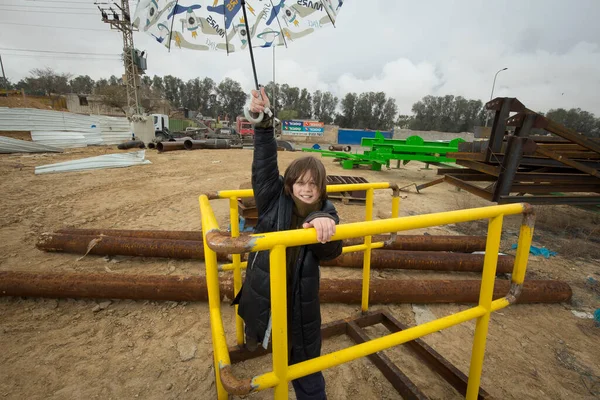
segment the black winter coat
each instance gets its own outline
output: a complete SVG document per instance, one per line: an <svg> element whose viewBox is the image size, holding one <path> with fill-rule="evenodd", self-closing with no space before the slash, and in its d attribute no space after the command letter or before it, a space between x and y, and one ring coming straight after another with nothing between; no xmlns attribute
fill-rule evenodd
<svg viewBox="0 0 600 400"><path fill-rule="evenodd" d="M300 247L296 261L292 259L287 251L287 265L291 266L292 276L288 278L288 338L296 363L320 356L321 344L320 328L321 324L319 294L319 260L330 260L340 255L342 251L342 241L334 241L323 244L319 243ZM252 185L258 213L258 221L254 232L259 233L290 230L294 203L292 198L284 192L283 177L279 175L277 163L277 147L272 128L266 129L255 128L254 156L252 168ZM249 256L245 279L239 299L238 313L245 321L247 335L254 335L259 343L264 339L270 317L270 290L269 251L260 251ZM329 217L339 224L339 218L332 202L324 201L321 211L310 214L304 222L320 217Z"/></svg>

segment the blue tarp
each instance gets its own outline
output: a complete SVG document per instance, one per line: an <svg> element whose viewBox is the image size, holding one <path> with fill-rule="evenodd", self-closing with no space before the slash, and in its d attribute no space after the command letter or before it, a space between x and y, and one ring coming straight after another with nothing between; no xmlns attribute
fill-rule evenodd
<svg viewBox="0 0 600 400"><path fill-rule="evenodd" d="M536 255L537 256L541 255L547 258L558 255L557 254L557 252L551 251L547 249L544 247L539 248L535 246L531 245L533 246L530 246L530 254ZM513 244L511 249L517 249L517 244Z"/></svg>

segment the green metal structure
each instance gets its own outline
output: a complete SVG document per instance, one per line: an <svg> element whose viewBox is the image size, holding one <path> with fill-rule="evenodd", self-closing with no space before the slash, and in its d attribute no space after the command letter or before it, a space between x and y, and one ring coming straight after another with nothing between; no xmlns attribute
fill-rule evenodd
<svg viewBox="0 0 600 400"><path fill-rule="evenodd" d="M390 161L395 160L403 161L404 165L413 160L428 163L442 163L447 162L451 163L456 160L446 157L446 152L458 152L458 144L466 140L459 138L455 138L449 142L437 141L426 141L418 136L411 136L406 139L387 139L377 131L375 138L362 138L361 146L371 148L362 154L355 154L325 150L320 150L309 148L304 148L303 151L308 152L318 152L324 157L333 157L342 164L343 169L352 169L361 165L368 165L373 171L380 171L383 165L389 167Z"/></svg>

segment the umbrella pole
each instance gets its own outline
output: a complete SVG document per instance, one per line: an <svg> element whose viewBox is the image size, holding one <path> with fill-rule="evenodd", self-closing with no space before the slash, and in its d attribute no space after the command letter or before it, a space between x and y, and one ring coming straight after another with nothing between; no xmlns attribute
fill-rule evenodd
<svg viewBox="0 0 600 400"><path fill-rule="evenodd" d="M243 12L248 42L249 49L250 53L254 79L256 88L258 92L260 89L257 77L255 62L254 58L252 45L251 40L251 33L249 28L247 15L246 10L246 0L241 0L241 4Z"/></svg>

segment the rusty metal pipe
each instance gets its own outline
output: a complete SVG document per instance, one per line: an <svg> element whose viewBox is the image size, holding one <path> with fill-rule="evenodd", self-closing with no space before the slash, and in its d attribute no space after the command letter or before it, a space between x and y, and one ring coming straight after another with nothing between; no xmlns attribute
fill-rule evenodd
<svg viewBox="0 0 600 400"><path fill-rule="evenodd" d="M206 140L193 140L189 139L184 141L184 146L186 150L201 149L205 148L205 146Z"/></svg>
<svg viewBox="0 0 600 400"><path fill-rule="evenodd" d="M438 235L434 236L416 235L398 235L394 241L389 244L391 237L390 235L374 235L371 241L376 242L382 241L387 243L383 249L394 250L419 251L448 251L466 253L471 253L477 251L484 251L486 244L486 238L481 236L464 236ZM364 242L363 238L355 238L353 239L347 239L343 241L344 246L356 245Z"/></svg>
<svg viewBox="0 0 600 400"><path fill-rule="evenodd" d="M446 271L475 272L481 272L483 268L485 254L469 254L423 251L378 250L373 250L371 254L371 268L378 268ZM358 268L362 268L364 255L363 252L356 252L343 254L333 260L325 261L321 261L320 266L328 266ZM514 257L509 255L498 255L497 273L509 273L513 270Z"/></svg>
<svg viewBox="0 0 600 400"><path fill-rule="evenodd" d="M50 297L55 298L106 298L184 301L207 301L207 289L205 277L197 276L103 274L95 273L47 273L16 271L0 271L0 296ZM413 280L373 279L370 286L370 298L372 303L383 304L412 303L477 303L481 282L477 280ZM571 287L565 282L544 280L531 280L524 283L522 292L516 303L556 303L568 301L572 295ZM322 303L337 303L360 304L362 280L352 280L322 279L320 286L320 298ZM494 299L505 296L510 291L510 280L495 280ZM233 299L233 284L231 280L220 280L221 298Z"/></svg>
<svg viewBox="0 0 600 400"><path fill-rule="evenodd" d="M485 250L486 237L477 236L434 236L412 235L399 235L391 244L387 244L382 248L390 250L423 251L447 251L463 253L468 253ZM202 241L202 231L140 230L96 229L64 228L57 231L55 233L90 236L97 236L101 235L110 236L179 240L193 240ZM393 235L376 235L372 238L373 242L382 241L389 243ZM357 238L355 239L347 239L343 241L344 246L363 244L363 238Z"/></svg>
<svg viewBox="0 0 600 400"><path fill-rule="evenodd" d="M160 152L165 152L170 151L181 150L185 149L184 142L179 141L176 141L172 142L161 142L157 143L156 147L159 153Z"/></svg>
<svg viewBox="0 0 600 400"><path fill-rule="evenodd" d="M184 259L204 259L204 251L202 242L189 240L172 240L145 238L101 236L83 236L67 234L58 234L46 233L41 235L36 246L40 250L52 252L62 252L80 254L91 254L105 256L121 255L126 256L158 257ZM228 258L223 254L218 255L218 259L225 262Z"/></svg>
<svg viewBox="0 0 600 400"><path fill-rule="evenodd" d="M351 146L337 145L331 145L327 148L331 151L339 151L350 152L351 150Z"/></svg>
<svg viewBox="0 0 600 400"><path fill-rule="evenodd" d="M89 229L67 228L57 230L56 233L83 236L103 236L123 237L146 238L157 239L180 240L189 240L202 241L203 239L201 231L180 231L158 230L131 230L109 229Z"/></svg>

